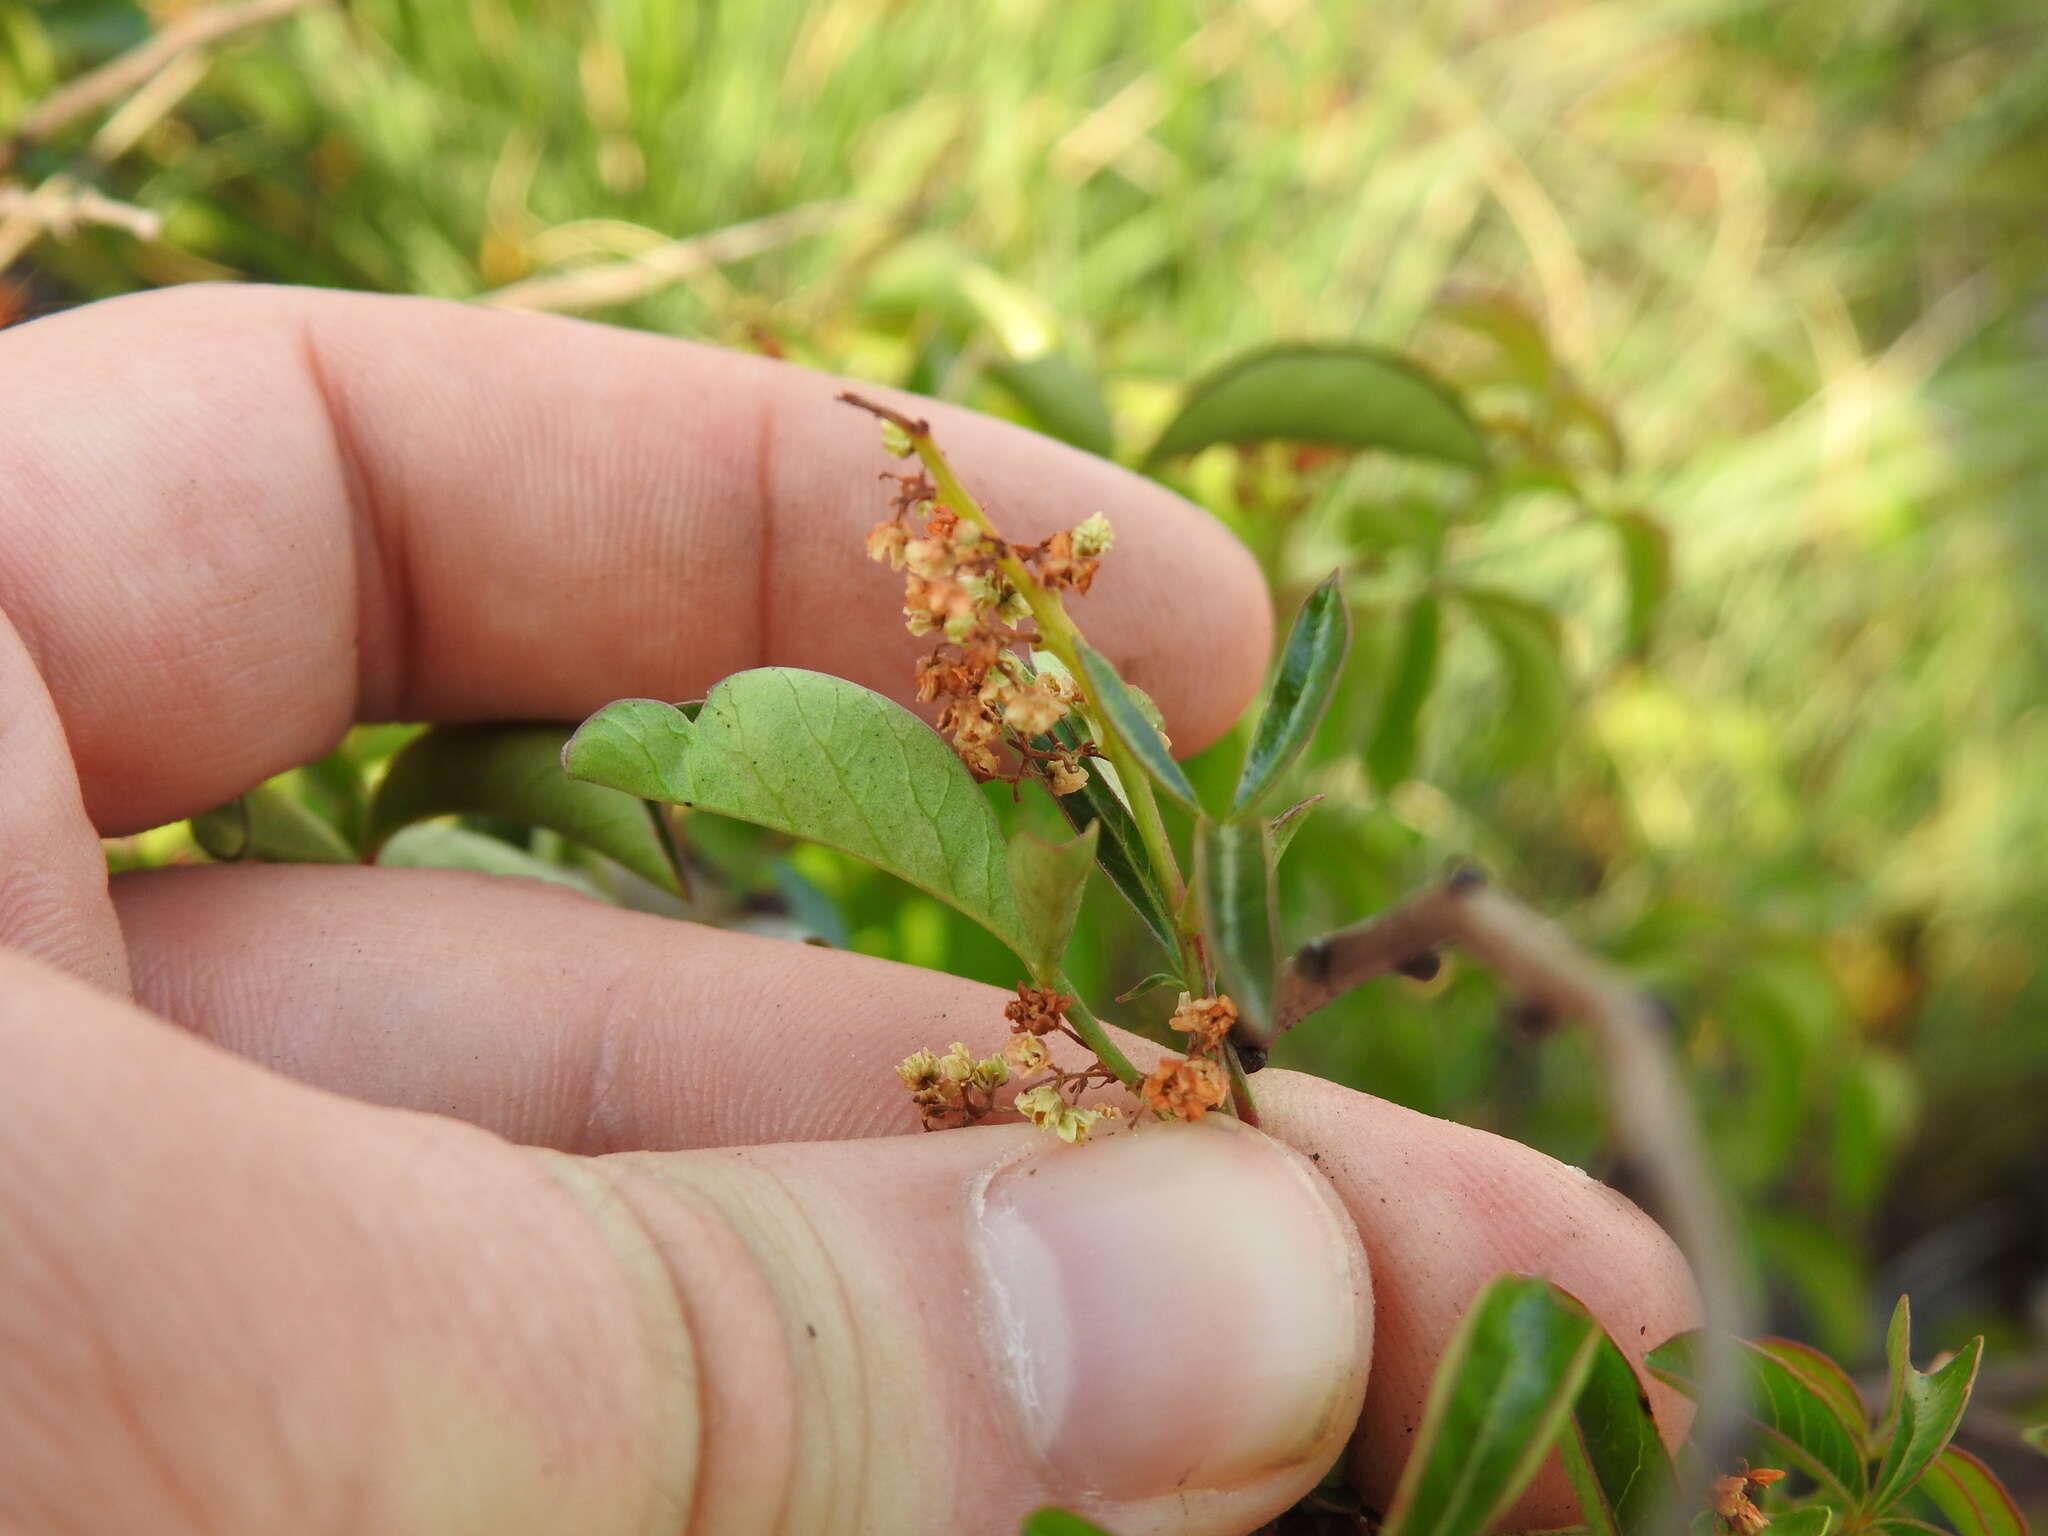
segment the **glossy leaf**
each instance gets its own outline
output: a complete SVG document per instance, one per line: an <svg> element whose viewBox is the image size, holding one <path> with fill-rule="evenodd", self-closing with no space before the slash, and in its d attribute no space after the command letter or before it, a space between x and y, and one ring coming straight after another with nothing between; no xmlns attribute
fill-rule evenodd
<svg viewBox="0 0 2048 1536"><path fill-rule="evenodd" d="M1772 1357L1801 1376L1814 1391L1825 1398L1845 1425L1851 1429L1860 1452L1868 1449L1868 1409L1854 1381L1834 1359L1809 1345L1794 1340L1772 1337L1762 1337L1750 1341L1753 1348Z"/></svg>
<svg viewBox="0 0 2048 1536"><path fill-rule="evenodd" d="M1065 353L1053 350L1025 360L1004 360L989 364L987 375L1017 399L1040 431L1105 459L1114 453L1114 426L1098 382Z"/></svg>
<svg viewBox="0 0 2048 1536"><path fill-rule="evenodd" d="M1408 778L1413 768L1419 733L1419 716L1435 680L1441 637L1441 604L1435 596L1426 593L1413 601L1405 614L1392 667L1364 757L1374 783L1385 792Z"/></svg>
<svg viewBox="0 0 2048 1536"><path fill-rule="evenodd" d="M1980 1459L1953 1445L1932 1460L1917 1486L1937 1506L1959 1536L2028 1536L2028 1521L2000 1480Z"/></svg>
<svg viewBox="0 0 2048 1536"><path fill-rule="evenodd" d="M1670 535L1659 521L1638 510L1626 510L1606 519L1618 539L1627 594L1626 647L1629 655L1639 659L1648 654L1655 636L1656 628L1673 585L1673 562Z"/></svg>
<svg viewBox="0 0 2048 1536"><path fill-rule="evenodd" d="M1271 996L1280 963L1277 929L1276 855L1271 827L1264 821L1213 823L1204 818L1196 824L1195 873L1206 930L1213 946L1219 982L1257 1038L1264 1039L1271 1026Z"/></svg>
<svg viewBox="0 0 2048 1536"><path fill-rule="evenodd" d="M1540 1279L1505 1275L1489 1284L1473 1301L1444 1352L1433 1379L1421 1423L1382 1531L1382 1536L1477 1536L1490 1530L1545 1460L1592 1362L1601 1334L1587 1312Z"/></svg>
<svg viewBox="0 0 2048 1536"><path fill-rule="evenodd" d="M1888 1343L1896 1392L1888 1413L1891 1436L1867 1506L1872 1512L1882 1512L1912 1488L1953 1437L1968 1401L1982 1353L1982 1337L1974 1339L1936 1372L1923 1374L1912 1368L1907 1354L1909 1327L1907 1302L1902 1297Z"/></svg>
<svg viewBox="0 0 2048 1536"><path fill-rule="evenodd" d="M1573 1405L1571 1425L1559 1442L1586 1522L1594 1536L1636 1536L1651 1529L1659 1513L1674 1507L1677 1491L1674 1472L1646 1397L1632 1367L1612 1340L1602 1331L1589 1371Z"/></svg>
<svg viewBox="0 0 2048 1536"><path fill-rule="evenodd" d="M295 863L355 863L358 856L332 824L322 819L285 789L273 784L262 784L220 807L190 819L193 840L211 857L226 862L246 860Z"/></svg>
<svg viewBox="0 0 2048 1536"><path fill-rule="evenodd" d="M1339 573L1332 572L1304 601L1290 632L1244 762L1231 806L1234 817L1252 808L1270 790L1315 733L1327 709L1350 642L1350 618L1343 600Z"/></svg>
<svg viewBox="0 0 2048 1536"><path fill-rule="evenodd" d="M1154 875L1135 822L1124 802L1106 780L1101 761L1088 763L1088 782L1073 794L1056 798L1056 804L1076 832L1085 832L1092 824L1100 827L1095 856L1098 866L1165 950L1171 953L1176 949L1171 912ZM1054 743L1072 749L1082 740L1070 724L1062 721L1051 738L1039 738L1041 748Z"/></svg>
<svg viewBox="0 0 2048 1536"><path fill-rule="evenodd" d="M385 841L375 861L385 867L450 869L539 880L596 895L596 889L588 878L500 839L450 824L421 822L403 828Z"/></svg>
<svg viewBox="0 0 2048 1536"><path fill-rule="evenodd" d="M640 797L595 783L581 782L564 774L562 754L568 731L553 725L475 725L435 729L417 737L394 757L367 810L365 846L373 857L399 829L431 818L453 814L481 815L549 830L612 859L640 877L675 895L682 891L676 868L649 808Z"/></svg>
<svg viewBox="0 0 2048 1536"><path fill-rule="evenodd" d="M1020 953L1034 982L1048 985L1057 974L1079 910L1088 875L1094 864L1100 825L1098 821L1065 843L1051 844L1026 831L1011 838L1008 851L1010 873L1020 927L1027 948Z"/></svg>
<svg viewBox="0 0 2048 1536"><path fill-rule="evenodd" d="M1105 1529L1082 1517L1057 1508L1044 1507L1027 1516L1020 1528L1020 1536L1114 1536Z"/></svg>
<svg viewBox="0 0 2048 1536"><path fill-rule="evenodd" d="M1484 470L1489 462L1484 438L1455 391L1401 355L1368 346L1288 344L1238 356L1191 385L1180 409L1146 456L1147 465L1218 444L1282 440L1355 448L1372 448Z"/></svg>
<svg viewBox="0 0 2048 1536"><path fill-rule="evenodd" d="M1084 644L1077 649L1084 675L1081 680L1093 709L1104 725L1122 740L1156 784L1193 811L1199 808L1194 790L1169 750L1145 703L1099 652Z"/></svg>
<svg viewBox="0 0 2048 1536"><path fill-rule="evenodd" d="M1012 891L1003 840L992 808L954 753L921 719L879 695L838 678L797 669L769 668L735 674L713 688L694 724L677 708L651 700L619 700L587 720L562 752L570 775L663 802L698 807L840 849L915 885L981 923L1022 956L1027 946Z"/></svg>
<svg viewBox="0 0 2048 1536"><path fill-rule="evenodd" d="M1866 1472L1862 1426L1846 1423L1836 1408L1836 1395L1778 1356L1742 1340L1733 1345L1746 1390L1745 1412L1781 1453L1843 1498L1859 1498L1865 1486ZM1695 1395L1704 1335L1693 1332L1682 1334L1651 1351L1646 1362L1653 1375L1689 1395Z"/></svg>

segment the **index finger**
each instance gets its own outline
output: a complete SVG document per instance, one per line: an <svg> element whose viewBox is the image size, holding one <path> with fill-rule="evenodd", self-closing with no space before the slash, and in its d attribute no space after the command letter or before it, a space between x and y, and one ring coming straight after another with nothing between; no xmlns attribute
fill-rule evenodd
<svg viewBox="0 0 2048 1536"><path fill-rule="evenodd" d="M326 750L358 719L576 718L618 695L692 698L728 672L774 662L831 671L901 696L918 643L903 632L894 583L864 561L861 534L885 509L874 423L832 401L838 381L776 362L584 323L419 300L286 289L189 288L87 306L0 337L0 397L31 404L0 422L0 600L39 665L70 743L86 807L102 834L134 830L198 811ZM1076 617L1165 712L1178 744L1196 747L1223 731L1260 681L1271 622L1254 563L1219 525L1159 486L1062 445L961 409L916 402L1007 535L1028 540L1102 510L1115 522L1119 547Z"/></svg>

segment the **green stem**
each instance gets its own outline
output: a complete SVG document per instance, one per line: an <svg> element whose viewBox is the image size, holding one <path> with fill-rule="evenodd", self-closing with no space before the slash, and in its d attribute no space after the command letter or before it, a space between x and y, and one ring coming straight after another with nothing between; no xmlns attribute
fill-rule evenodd
<svg viewBox="0 0 2048 1536"><path fill-rule="evenodd" d="M1184 973L1193 977L1198 960L1187 890L1147 773L1112 725L1104 719L1102 748L1117 774L1146 852L1163 882L1174 919ZM1038 627L1041 644L1057 657L1078 685L1085 677L1077 652L1081 637L1057 595L1041 587L1024 564L1005 547L998 564L1008 582L1023 596ZM927 429L908 434L919 458L931 476L940 501L992 539L1003 542L991 521L958 479Z"/></svg>
<svg viewBox="0 0 2048 1536"><path fill-rule="evenodd" d="M1078 990L1065 974L1061 973L1057 982L1058 990L1072 1000L1066 1014L1068 1022L1082 1042L1094 1053L1103 1066L1111 1071L1128 1087L1134 1090L1143 1082L1143 1076L1110 1037L1105 1026L1095 1018L1078 996Z"/></svg>

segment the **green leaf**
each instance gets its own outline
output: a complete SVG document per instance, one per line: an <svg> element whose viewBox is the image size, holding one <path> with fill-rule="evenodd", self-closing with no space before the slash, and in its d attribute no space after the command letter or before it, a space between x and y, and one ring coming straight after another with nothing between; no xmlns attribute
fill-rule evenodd
<svg viewBox="0 0 2048 1536"><path fill-rule="evenodd" d="M2028 1522L2001 1481L1982 1461L1970 1453L1951 1445L1932 1461L1918 1486L1937 1506L1959 1536L2028 1536Z"/></svg>
<svg viewBox="0 0 2048 1536"><path fill-rule="evenodd" d="M1674 1509L1677 1491L1672 1464L1660 1437L1647 1397L1627 1359L1603 1330L1584 1384L1573 1406L1571 1427L1559 1443L1592 1536L1636 1536L1651 1529L1660 1512Z"/></svg>
<svg viewBox="0 0 2048 1536"><path fill-rule="evenodd" d="M1190 809L1200 811L1196 795L1177 762L1171 757L1163 737L1133 688L1126 684L1106 657L1083 643L1077 650L1090 703L1106 727L1116 733L1156 783Z"/></svg>
<svg viewBox="0 0 2048 1536"><path fill-rule="evenodd" d="M1662 611L1673 586L1673 562L1670 535L1659 521L1636 509L1610 515L1606 520L1615 533L1619 543L1628 599L1626 641L1628 654L1638 659L1648 655Z"/></svg>
<svg viewBox="0 0 2048 1536"><path fill-rule="evenodd" d="M257 861L340 864L357 862L357 856L338 831L285 789L269 783L259 785L226 804L189 820L194 841L211 857L228 863L250 858Z"/></svg>
<svg viewBox="0 0 2048 1536"><path fill-rule="evenodd" d="M1588 1313L1539 1278L1506 1275L1491 1282L1472 1302L1437 1367L1419 1429L1382 1531L1384 1536L1477 1536L1490 1530L1544 1462L1593 1360L1600 1333Z"/></svg>
<svg viewBox="0 0 2048 1536"><path fill-rule="evenodd" d="M1008 859L1016 907L1027 949L1020 954L1034 982L1046 986L1059 972L1063 955L1077 917L1089 872L1094 865L1100 822L1090 824L1081 834L1064 843L1052 844L1023 831L1009 841Z"/></svg>
<svg viewBox="0 0 2048 1536"><path fill-rule="evenodd" d="M987 369L988 376L1015 397L1042 431L1085 451L1107 459L1114 453L1114 426L1098 382L1064 352L1052 351L1027 359L992 362Z"/></svg>
<svg viewBox="0 0 2048 1536"><path fill-rule="evenodd" d="M1914 1486L1928 1467L1947 1446L1960 1423L1981 1358L1983 1339L1978 1336L1939 1370L1925 1375L1913 1369L1905 1349L1909 1323L1892 1331L1898 1347L1892 1357L1896 1395L1890 1409L1891 1436L1866 1507L1871 1514L1882 1513ZM1896 1319L1907 1318L1907 1304L1902 1297Z"/></svg>
<svg viewBox="0 0 2048 1536"><path fill-rule="evenodd" d="M1807 1506L1773 1515L1768 1529L1776 1536L1825 1536L1832 1524L1835 1511L1825 1504L1812 1504Z"/></svg>
<svg viewBox="0 0 2048 1536"><path fill-rule="evenodd" d="M1213 823L1204 818L1197 822L1195 838L1195 875L1205 927L1214 947L1220 983L1258 1039L1269 1034L1272 1019L1271 996L1280 961L1277 933L1276 856L1272 829L1265 821Z"/></svg>
<svg viewBox="0 0 2048 1536"><path fill-rule="evenodd" d="M2048 1455L2048 1422L2023 1428L2020 1432L2022 1440L2027 1444L2044 1455Z"/></svg>
<svg viewBox="0 0 2048 1536"><path fill-rule="evenodd" d="M365 846L373 858L393 834L414 823L449 814L481 815L547 829L606 856L673 895L682 893L676 868L645 797L569 777L563 770L563 749L569 731L554 725L473 725L434 729L414 739L394 757L367 810Z"/></svg>
<svg viewBox="0 0 2048 1536"><path fill-rule="evenodd" d="M1861 1454L1868 1454L1868 1409L1857 1386L1845 1370L1830 1357L1814 1347L1794 1340L1772 1337L1761 1337L1750 1341L1753 1348L1776 1359L1788 1369L1802 1376L1811 1389L1826 1399L1836 1414L1851 1431Z"/></svg>
<svg viewBox="0 0 2048 1536"><path fill-rule="evenodd" d="M1518 595L1494 589L1468 587L1456 589L1457 600L1493 645L1504 675L1506 733L1518 761L1539 757L1551 750L1561 738L1571 710L1571 687L1565 671L1558 621L1552 612Z"/></svg>
<svg viewBox="0 0 2048 1536"><path fill-rule="evenodd" d="M1341 594L1340 573L1333 572L1304 601L1286 642L1279 665L1245 759L1232 804L1232 815L1240 815L1254 806L1277 781L1314 734L1328 706L1350 642L1350 619Z"/></svg>
<svg viewBox="0 0 2048 1536"><path fill-rule="evenodd" d="M1851 1500L1860 1496L1867 1480L1862 1425L1846 1423L1836 1407L1837 1395L1780 1357L1744 1340L1733 1344L1746 1391L1745 1413L1779 1450L1839 1496ZM1657 1378L1691 1396L1695 1395L1704 1335L1693 1332L1682 1334L1651 1351L1645 1362Z"/></svg>
<svg viewBox="0 0 2048 1536"><path fill-rule="evenodd" d="M529 878L568 887L592 896L598 892L585 877L500 839L449 824L416 823L393 834L382 845L375 862L384 867L455 869L494 875Z"/></svg>
<svg viewBox="0 0 2048 1536"><path fill-rule="evenodd" d="M1147 465L1214 445L1277 439L1356 448L1374 448L1484 471L1489 464L1485 440L1456 393L1417 365L1395 353L1368 346L1288 344L1240 355L1191 385L1179 411L1144 458Z"/></svg>
<svg viewBox="0 0 2048 1536"><path fill-rule="evenodd" d="M1435 679L1441 636L1441 604L1434 595L1424 594L1412 601L1403 620L1397 652L1364 756L1373 781L1383 792L1406 780L1412 771L1418 739L1419 716Z"/></svg>
<svg viewBox="0 0 2048 1536"><path fill-rule="evenodd" d="M851 854L918 887L975 919L1022 956L1028 946L1015 904L1003 841L992 807L950 748L917 716L868 689L824 674L784 667L733 674L712 690L694 724L682 711L653 700L621 700L591 716L564 747L563 762L572 777L610 786L643 798L696 807L775 829Z"/></svg>
<svg viewBox="0 0 2048 1536"><path fill-rule="evenodd" d="M1095 856L1099 867L1168 954L1177 952L1172 918L1131 813L1107 781L1100 761L1089 762L1087 783L1075 793L1054 799L1074 831L1085 832L1091 824L1101 826ZM1055 743L1071 750L1080 746L1081 737L1068 722L1062 721L1052 737L1040 737L1034 744L1043 749Z"/></svg>
<svg viewBox="0 0 2048 1536"><path fill-rule="evenodd" d="M1044 1507L1027 1516L1020 1528L1020 1536L1113 1536L1110 1532L1078 1515L1053 1507Z"/></svg>

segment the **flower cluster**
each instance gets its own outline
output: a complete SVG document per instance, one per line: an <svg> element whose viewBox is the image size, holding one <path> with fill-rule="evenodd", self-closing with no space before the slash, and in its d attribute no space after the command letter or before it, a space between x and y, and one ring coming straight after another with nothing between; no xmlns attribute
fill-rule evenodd
<svg viewBox="0 0 2048 1536"><path fill-rule="evenodd" d="M1098 1121L1119 1117L1114 1106L1081 1107L1079 1100L1090 1088L1115 1082L1114 1074L1099 1064L1069 1072L1054 1062L1047 1038L1056 1034L1081 1043L1065 1017L1075 1000L1051 988L1019 983L1016 997L1004 1009L1012 1031L1000 1054L976 1062L963 1044L956 1043L945 1058L920 1050L897 1067L927 1129L979 1121L995 1108L994 1089L1012 1080L1021 1084L1011 1107L1034 1123L1069 1142L1084 1141Z"/></svg>
<svg viewBox="0 0 2048 1536"><path fill-rule="evenodd" d="M910 1092L925 1129L935 1129L949 1123L970 1124L993 1111L995 1091L1009 1081L1009 1069L1004 1057L996 1056L976 1060L962 1042L954 1042L946 1056L937 1056L929 1050L919 1050L899 1064L896 1070Z"/></svg>
<svg viewBox="0 0 2048 1536"><path fill-rule="evenodd" d="M1034 673L1010 647L1028 648L1031 606L1010 577L1019 564L1044 591L1086 591L1113 537L1108 520L1099 514L1034 546L1012 546L935 500L936 488L923 472L889 476L898 482L894 516L874 526L865 541L869 558L905 572L904 611L910 633L941 637L915 671L919 702L939 702L938 726L976 778L987 780L1003 776L998 748L1007 744L1023 772L1035 766L1055 794L1073 794L1086 784L1085 749L1035 747L1069 712L1077 700L1071 679L1049 672ZM913 517L923 518L921 533L911 527Z"/></svg>
<svg viewBox="0 0 2048 1536"><path fill-rule="evenodd" d="M1229 1078L1220 1060L1224 1039L1239 1017L1234 1001L1223 995L1196 998L1183 991L1169 1023L1172 1028L1189 1036L1189 1056L1164 1058L1138 1089L1141 1099L1159 1118L1194 1121L1230 1098Z"/></svg>

